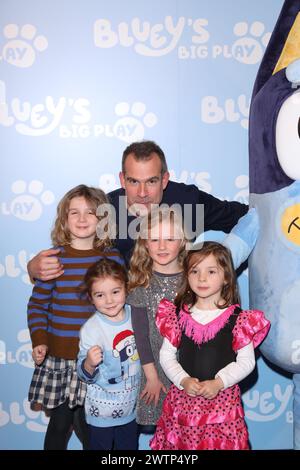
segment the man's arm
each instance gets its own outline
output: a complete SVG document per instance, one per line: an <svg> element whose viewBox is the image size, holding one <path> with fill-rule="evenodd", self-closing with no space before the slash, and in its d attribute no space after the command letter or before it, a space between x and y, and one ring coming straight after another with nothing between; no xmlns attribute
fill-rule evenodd
<svg viewBox="0 0 300 470"><path fill-rule="evenodd" d="M182 183L178 183L170 181L164 193L162 202L171 205L176 204L180 204L184 213L184 220L188 236L190 230L192 236L196 238L204 231L213 230L229 233L232 228L236 225L240 217L246 214L248 210L248 206L236 201L223 201L217 198L212 195L201 190L195 185L189 185ZM204 212L199 209L202 204Z"/></svg>
<svg viewBox="0 0 300 470"><path fill-rule="evenodd" d="M31 280L38 279L45 281L52 280L62 275L64 271L63 266L56 255L60 253L60 249L47 249L49 250L44 250L39 253L33 258L29 262L27 266L28 272Z"/></svg>
<svg viewBox="0 0 300 470"><path fill-rule="evenodd" d="M233 227L237 224L238 220L248 212L248 206L239 202L235 201L223 201L209 194L201 192L200 199L200 203L204 204L204 231L213 230L222 231L226 233L229 233Z"/></svg>

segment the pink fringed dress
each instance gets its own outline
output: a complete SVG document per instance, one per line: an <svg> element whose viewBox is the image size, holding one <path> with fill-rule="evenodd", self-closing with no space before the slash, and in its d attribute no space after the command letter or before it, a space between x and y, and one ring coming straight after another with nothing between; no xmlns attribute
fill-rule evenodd
<svg viewBox="0 0 300 470"><path fill-rule="evenodd" d="M201 380L212 380L222 365L226 365L235 359L237 351L253 341L254 348L260 344L268 332L270 325L261 312L256 310L243 311L236 305L231 306L225 310L216 318L206 325L202 325L193 319L186 306L177 314L175 305L166 299L159 303L156 322L161 334L169 340L179 351L179 362L190 376L197 377ZM157 423L156 433L150 443L152 450L245 450L249 448L247 428L245 422L239 386L237 384L219 392L215 399L207 399L200 396L194 397L188 396L184 390L179 390L173 383L164 401L162 414ZM205 367L201 369L203 361ZM194 372L198 370L198 375Z"/></svg>

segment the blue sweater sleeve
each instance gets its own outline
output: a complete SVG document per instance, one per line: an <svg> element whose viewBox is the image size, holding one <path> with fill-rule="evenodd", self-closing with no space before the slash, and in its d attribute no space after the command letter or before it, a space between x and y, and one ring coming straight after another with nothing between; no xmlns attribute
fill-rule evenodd
<svg viewBox="0 0 300 470"><path fill-rule="evenodd" d="M87 372L84 367L84 363L87 357L88 350L93 346L95 346L95 342L92 335L86 330L88 329L83 326L80 331L80 338L78 358L77 365L77 372L80 379L88 383L95 383L98 377L100 372L100 368L99 366L95 368L95 372L92 375Z"/></svg>

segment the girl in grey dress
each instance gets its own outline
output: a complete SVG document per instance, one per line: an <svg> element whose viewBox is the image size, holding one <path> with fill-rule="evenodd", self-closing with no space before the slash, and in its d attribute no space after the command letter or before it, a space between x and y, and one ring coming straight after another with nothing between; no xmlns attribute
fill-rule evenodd
<svg viewBox="0 0 300 470"><path fill-rule="evenodd" d="M186 240L184 234L181 214L171 208L157 208L142 220L139 236L136 242L130 264L129 275L129 294L126 301L132 306L132 321L138 350L143 369L139 396L137 404L137 424L142 425L141 432L154 432L156 423L161 414L163 400L170 384L159 363L159 353L163 340L155 324L156 311L159 303L164 297L173 301L182 282L182 264L185 254Z"/></svg>

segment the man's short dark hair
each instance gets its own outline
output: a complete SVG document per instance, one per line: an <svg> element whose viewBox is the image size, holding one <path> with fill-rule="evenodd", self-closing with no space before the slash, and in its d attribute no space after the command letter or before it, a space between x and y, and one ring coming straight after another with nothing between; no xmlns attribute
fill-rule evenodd
<svg viewBox="0 0 300 470"><path fill-rule="evenodd" d="M129 154L133 154L137 161L146 161L151 159L153 153L157 154L161 162L162 167L161 171L162 175L168 171L166 160L164 153L160 147L153 141L142 141L140 142L135 142L131 144L124 150L122 158L122 172L125 173L125 163L126 159Z"/></svg>

